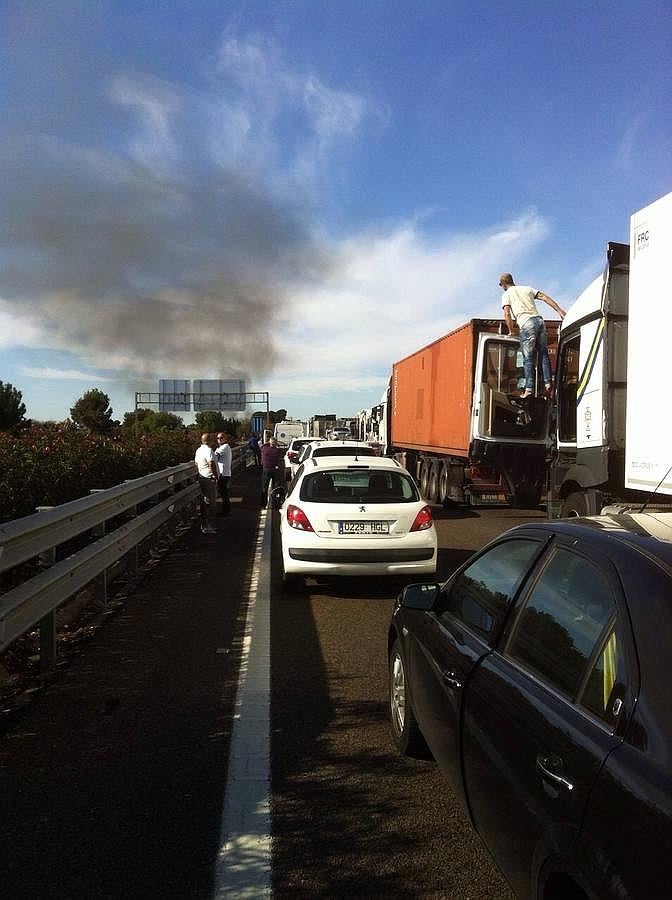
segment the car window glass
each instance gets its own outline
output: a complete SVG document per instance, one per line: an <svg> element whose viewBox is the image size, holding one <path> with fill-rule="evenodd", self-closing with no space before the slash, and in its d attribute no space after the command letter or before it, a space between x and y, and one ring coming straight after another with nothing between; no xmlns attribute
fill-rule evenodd
<svg viewBox="0 0 672 900"><path fill-rule="evenodd" d="M364 456L369 457L374 455L373 449L369 447L359 447L339 446L337 447L316 447L313 453L313 457L340 456Z"/></svg>
<svg viewBox="0 0 672 900"><path fill-rule="evenodd" d="M400 471L372 471L367 467L338 470L320 471L307 474L302 483L300 493L301 499L312 502L349 503L401 503L418 501L419 497L414 484L408 475Z"/></svg>
<svg viewBox="0 0 672 900"><path fill-rule="evenodd" d="M509 645L509 654L567 696L575 697L588 662L598 642L615 617L615 605L608 582L602 572L587 559L566 549L559 549L553 556L534 586L520 615Z"/></svg>
<svg viewBox="0 0 672 900"><path fill-rule="evenodd" d="M442 605L443 613L455 617L483 637L489 637L497 620L502 616L520 584L540 546L539 542L527 539L515 539L498 544L465 568L447 588Z"/></svg>
<svg viewBox="0 0 672 900"><path fill-rule="evenodd" d="M605 640L590 674L579 704L610 725L615 725L620 709L620 704L625 694L625 668L621 645L615 630L611 629Z"/></svg>

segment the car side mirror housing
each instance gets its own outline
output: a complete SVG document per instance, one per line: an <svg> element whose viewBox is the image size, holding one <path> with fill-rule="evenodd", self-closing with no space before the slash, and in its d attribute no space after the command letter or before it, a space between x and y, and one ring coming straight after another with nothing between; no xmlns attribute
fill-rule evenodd
<svg viewBox="0 0 672 900"><path fill-rule="evenodd" d="M403 608L427 611L431 610L435 606L439 593L439 585L435 583L415 583L406 586L399 595L398 604Z"/></svg>

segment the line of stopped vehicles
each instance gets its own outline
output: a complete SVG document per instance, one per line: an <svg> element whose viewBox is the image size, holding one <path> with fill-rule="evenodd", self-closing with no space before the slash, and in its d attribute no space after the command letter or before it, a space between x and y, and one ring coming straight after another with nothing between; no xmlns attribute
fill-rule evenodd
<svg viewBox="0 0 672 900"><path fill-rule="evenodd" d="M666 383L666 330L649 328L651 321L666 321L667 258L672 248L672 193L631 217L631 246L609 243L605 272L583 292L553 335L556 367L555 403L541 394L522 404L516 390L523 366L514 341L490 320L475 320L396 365L382 404L361 416L359 440L330 441L299 437L289 447L285 463L290 481L280 513L283 573L288 601L306 576L403 575L406 583L395 603L388 631L389 713L393 739L400 753L434 758L497 866L518 897L552 900L668 898L672 845L672 600L671 421L655 384ZM548 518L504 532L442 581L436 582L437 542L432 503L546 502ZM468 415L454 433L431 416L448 407L461 376ZM450 360L457 341L461 368ZM445 442L426 440L428 427ZM440 386L427 380L445 374Z"/></svg>

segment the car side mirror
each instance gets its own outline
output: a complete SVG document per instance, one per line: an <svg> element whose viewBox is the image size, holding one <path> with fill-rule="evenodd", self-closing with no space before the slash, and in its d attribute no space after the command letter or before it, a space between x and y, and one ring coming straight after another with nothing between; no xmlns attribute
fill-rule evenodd
<svg viewBox="0 0 672 900"><path fill-rule="evenodd" d="M398 605L404 608L427 611L431 610L436 603L439 593L439 585L434 583L415 583L406 586L399 595L398 600Z"/></svg>

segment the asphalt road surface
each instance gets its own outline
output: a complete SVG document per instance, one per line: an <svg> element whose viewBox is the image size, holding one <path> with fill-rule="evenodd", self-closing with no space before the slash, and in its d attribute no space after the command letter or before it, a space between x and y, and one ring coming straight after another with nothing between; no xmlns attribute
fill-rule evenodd
<svg viewBox="0 0 672 900"><path fill-rule="evenodd" d="M211 897L217 893L214 871L220 844L228 759L250 581L256 579L254 558L259 517L256 481L250 472L233 487L233 516L218 520L218 535L202 536L195 523L53 682L23 711L9 719L0 738L0 898L84 897ZM277 513L271 513L270 523L270 674L272 889L274 897L509 898L509 890L489 861L433 761L401 759L391 743L387 721L386 631L397 586L385 580L309 583L303 593L286 597L280 583ZM492 537L514 524L544 516L542 511L488 510L437 511L440 549L439 572L443 576Z"/></svg>

